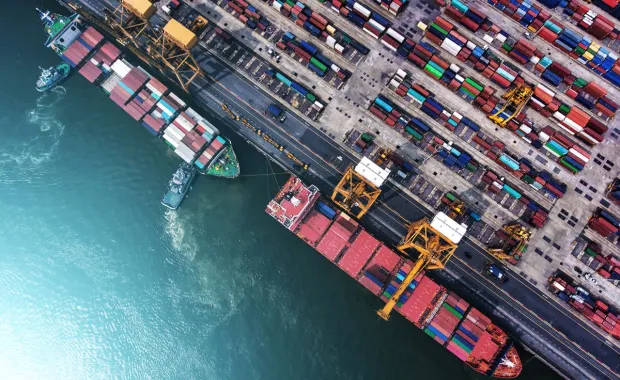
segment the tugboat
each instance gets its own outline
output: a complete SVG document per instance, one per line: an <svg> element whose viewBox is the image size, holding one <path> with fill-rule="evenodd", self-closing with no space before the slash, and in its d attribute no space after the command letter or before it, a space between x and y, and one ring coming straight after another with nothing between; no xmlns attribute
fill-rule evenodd
<svg viewBox="0 0 620 380"><path fill-rule="evenodd" d="M49 69L44 69L40 67L42 73L36 83L36 88L39 92L43 92L51 89L57 85L65 79L69 75L71 68L69 64L65 63L62 63L54 67L50 67Z"/></svg>
<svg viewBox="0 0 620 380"><path fill-rule="evenodd" d="M184 163L182 163L176 171L169 182L168 187L162 199L161 203L166 207L173 210L177 210L191 188L191 183L192 183L196 173L196 168L191 165Z"/></svg>

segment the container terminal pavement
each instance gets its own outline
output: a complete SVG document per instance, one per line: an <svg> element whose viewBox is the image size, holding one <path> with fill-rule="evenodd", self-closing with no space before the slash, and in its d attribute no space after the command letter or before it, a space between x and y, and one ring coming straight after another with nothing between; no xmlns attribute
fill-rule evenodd
<svg viewBox="0 0 620 380"><path fill-rule="evenodd" d="M515 157L528 157L537 171L546 170L568 187L561 198L554 200L529 187L519 186L525 196L534 200L548 211L546 223L534 231L527 250L516 266L506 263L511 280L505 284L494 283L479 274L485 259L489 259L480 236L471 236L439 277L450 281L453 274L474 291L483 290L497 307L494 311L509 325L507 330L538 352L543 359L563 373L577 373L568 367L585 366L591 378L617 377L617 341L554 296L547 288L549 276L561 269L615 307L619 306L618 287L595 272L596 286L577 273L590 271L581 257L571 254L580 238L597 241L607 253L618 255L618 247L586 228L584 236L580 237L589 219L603 204L607 185L619 174L614 162L616 118L606 122L609 129L604 142L590 149L592 160L575 176L542 150L537 150L510 130L498 127L463 97L426 74L409 59L404 59L366 31L317 1L307 1L306 5L323 14L336 28L370 49L369 53L353 63L268 4L252 0L251 5L271 23L271 33L249 30L226 4L194 1L190 6L232 35L247 51L234 59L258 60L309 87L328 104L316 120L310 119L293 107L287 108L288 118L280 125L263 121L262 125L275 131L290 130L304 149L326 152L330 155L321 159L325 168L311 165L308 175L328 189L322 191L328 195L346 167L342 162L358 162L363 154L371 157L384 148L415 164L417 175L409 174L407 179L390 178L379 200L364 219L370 231L374 228L394 242L404 233L403 221L383 221L387 213L396 210L410 222L421 214L433 215L435 207L410 189L422 179L437 193L453 192L479 212L488 230L500 230L504 224L519 220L523 214L498 203L497 198L444 165L424 147L378 118L369 109L379 94L402 113L421 119L447 142L451 141L510 183L518 183L518 179L495 161L482 158L470 141L463 141L466 134L446 129L421 111L416 104L397 94L389 85L400 68L409 74L410 83L415 82L434 94L437 101L453 112L459 111L477 125L485 138L503 142ZM423 3L408 4L397 18L369 0L365 6L382 15L407 38L433 46L449 64L460 66L463 73L485 86L500 87L431 42L415 25L422 20L427 26L443 9ZM236 93L240 98L261 97L268 104L275 102L270 88L255 80L242 69L244 65L227 62L225 55L214 57L223 44L207 44L215 38L209 28L201 37L198 47L206 73L213 72L213 67L231 74L221 79L224 86L234 89L243 88L244 84L225 86L228 82L245 82L249 89L247 94ZM319 48L323 55L351 73L339 89L318 77L296 58L278 49L275 38L288 31ZM579 65L571 58L539 37L530 40L538 49L552 52L553 61L568 67ZM371 148L360 154L351 139L356 133L373 135ZM550 124L555 131L557 123L528 107L524 111L541 128ZM446 17L464 37L482 47L483 38ZM84 0L81 5L96 12L115 6L115 2ZM495 8L479 3L471 3L491 16L495 24L506 18ZM547 83L528 69L521 68L524 80L533 85ZM526 29L521 30L509 19L505 22L508 33L518 39ZM583 80L601 82L602 78L587 70L580 70ZM558 98L569 106L579 105L573 99L558 92ZM617 88L608 83L607 88L612 99L620 99ZM249 114L257 120L261 117L248 107L238 106L239 110ZM269 48L282 56L278 64L268 55ZM612 201L607 208L615 215L620 215L618 207ZM488 49L501 55L500 48L490 43ZM474 258L462 260L465 251L470 251ZM321 139L303 140L308 135L320 135ZM169 18L160 10L156 17ZM545 342L536 341L535 335L540 335ZM588 353L603 363L598 364ZM330 145L329 150L318 145ZM426 12L413 12L419 8Z"/></svg>

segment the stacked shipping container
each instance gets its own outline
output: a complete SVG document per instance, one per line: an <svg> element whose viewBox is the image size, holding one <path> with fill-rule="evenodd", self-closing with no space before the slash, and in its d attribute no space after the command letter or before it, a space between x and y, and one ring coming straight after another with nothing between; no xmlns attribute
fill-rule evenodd
<svg viewBox="0 0 620 380"><path fill-rule="evenodd" d="M289 0L270 0L270 4L283 15L289 18L312 35L324 42L335 51L340 54L344 54L347 47L353 48L363 55L370 53L368 48L336 28L325 16L318 12L314 11L302 2Z"/></svg>
<svg viewBox="0 0 620 380"><path fill-rule="evenodd" d="M608 239L616 239L619 234L620 220L618 218L607 211L599 208L596 213L592 216L588 222L589 227L600 235Z"/></svg>
<svg viewBox="0 0 620 380"><path fill-rule="evenodd" d="M303 86L297 82L293 81L285 75L278 71L274 69L270 69L265 72L267 76L275 79L283 83L283 84L307 99L307 100L313 104L312 107L320 113L324 107L323 103L318 100L317 99L316 95L309 91Z"/></svg>
<svg viewBox="0 0 620 380"><path fill-rule="evenodd" d="M611 306L606 302L593 296L583 285L581 285L565 274L558 271L555 276L550 277L548 289L578 312L616 339L620 339L620 312Z"/></svg>

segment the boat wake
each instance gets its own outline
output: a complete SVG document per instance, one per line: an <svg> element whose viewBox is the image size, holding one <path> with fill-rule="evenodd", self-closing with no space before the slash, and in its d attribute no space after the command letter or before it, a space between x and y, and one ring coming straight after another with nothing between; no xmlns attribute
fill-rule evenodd
<svg viewBox="0 0 620 380"><path fill-rule="evenodd" d="M19 122L13 122L6 128L7 146L0 150L0 164L16 164L20 166L29 165L36 167L49 161L57 149L66 126L56 119L56 106L66 96L66 89L61 86L43 94L37 99L35 107L27 111L25 125Z"/></svg>
<svg viewBox="0 0 620 380"><path fill-rule="evenodd" d="M198 249L198 244L193 236L190 224L185 221L175 210L166 210L165 215L165 232L170 238L170 243L173 250L187 260L192 261L195 259Z"/></svg>

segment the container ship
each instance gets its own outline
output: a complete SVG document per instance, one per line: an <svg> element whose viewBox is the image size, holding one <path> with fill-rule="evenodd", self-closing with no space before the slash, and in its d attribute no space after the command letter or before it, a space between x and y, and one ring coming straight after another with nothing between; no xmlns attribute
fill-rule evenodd
<svg viewBox="0 0 620 380"><path fill-rule="evenodd" d="M349 215L334 208L322 200L318 188L313 185L307 186L299 178L292 176L266 208L266 212L386 303L413 267L412 261L397 254L372 236ZM475 370L486 375L501 378L513 378L518 376L522 369L520 357L511 339L484 314L470 305L457 294L437 284L422 271L409 286L400 298L395 308L405 318L424 331L427 335Z"/></svg>
<svg viewBox="0 0 620 380"><path fill-rule="evenodd" d="M240 166L230 140L220 135L219 130L184 102L166 86L142 67L132 65L122 55L120 49L110 42L105 40L103 35L93 27L85 25L77 14L68 17L37 9L48 36L45 46L54 50L72 69L77 71L90 82L100 87L112 100L135 120L141 123L147 131L161 139L186 163L195 165L201 174L227 178L236 178L240 173Z"/></svg>

